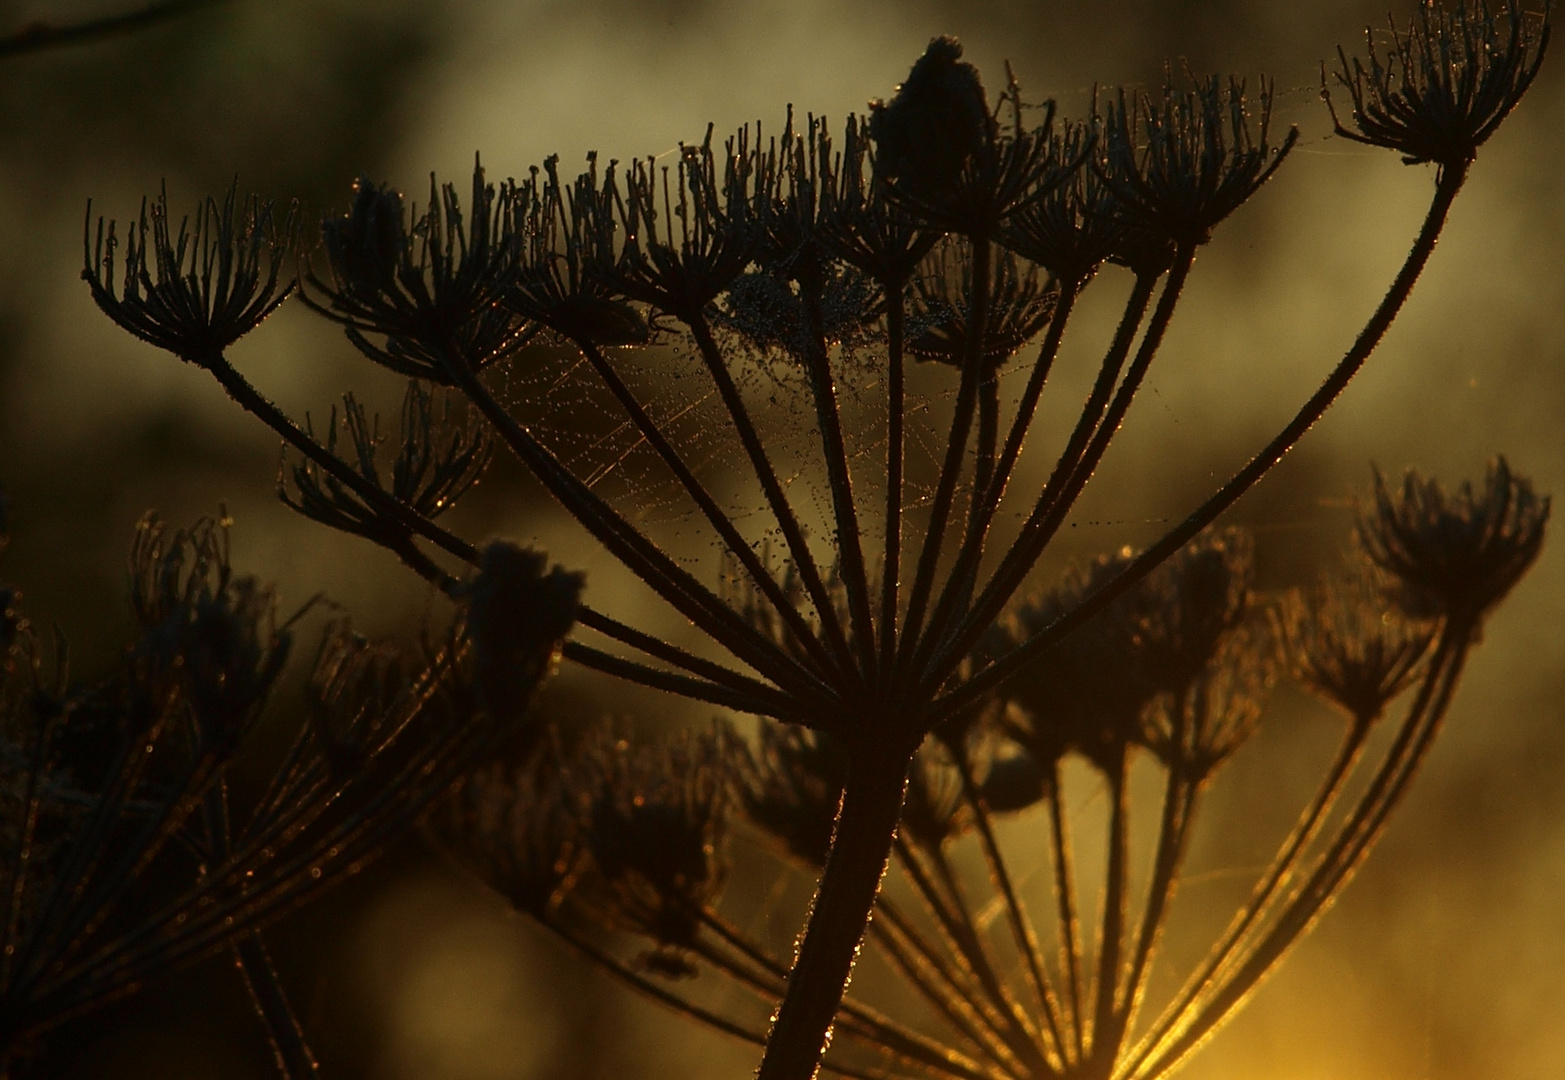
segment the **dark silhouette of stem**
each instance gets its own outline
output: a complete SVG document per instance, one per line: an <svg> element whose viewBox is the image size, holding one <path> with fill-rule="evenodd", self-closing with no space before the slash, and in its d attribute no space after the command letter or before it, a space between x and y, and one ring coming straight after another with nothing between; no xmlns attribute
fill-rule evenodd
<svg viewBox="0 0 1565 1080"><path fill-rule="evenodd" d="M1142 553L1118 575L1072 611L932 704L927 722L933 725L994 688L1010 673L1128 591L1195 536L1248 491L1291 449L1337 398L1378 345L1406 301L1435 246L1452 204L1466 177L1466 166L1441 166L1437 179L1435 194L1415 243L1384 299L1333 372L1290 421L1245 467L1174 529ZM986 624L974 617L934 674L960 660Z"/></svg>

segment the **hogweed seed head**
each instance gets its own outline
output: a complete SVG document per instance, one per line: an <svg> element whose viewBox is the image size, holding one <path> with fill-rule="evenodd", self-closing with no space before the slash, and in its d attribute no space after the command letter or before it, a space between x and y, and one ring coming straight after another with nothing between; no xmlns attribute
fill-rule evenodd
<svg viewBox="0 0 1565 1080"><path fill-rule="evenodd" d="M720 727L661 743L632 743L604 727L595 732L581 756L575 786L586 801L587 837L594 864L608 892L605 915L655 938L662 946L678 949L693 941L702 907L715 902L726 879L725 842L730 788L726 731Z"/></svg>
<svg viewBox="0 0 1565 1080"><path fill-rule="evenodd" d="M831 844L834 823L847 775L847 756L837 741L801 726L765 724L759 729L757 747L753 751L737 738L731 742L736 755L735 776L738 800L750 824L772 838L786 855L815 870L824 865Z"/></svg>
<svg viewBox="0 0 1565 1080"><path fill-rule="evenodd" d="M1468 482L1449 495L1438 481L1409 470L1395 495L1376 469L1373 508L1361 511L1356 535L1365 554L1387 577L1389 596L1404 614L1415 619L1439 617L1476 622L1501 600L1529 568L1541 549L1550 510L1550 498L1536 494L1529 479L1513 474L1503 455L1491 462L1481 492Z"/></svg>
<svg viewBox="0 0 1565 1080"><path fill-rule="evenodd" d="M1376 47L1372 32L1366 29L1367 61L1338 49L1339 66L1330 77L1349 93L1351 128L1343 123L1332 100L1327 72L1323 62L1321 92L1331 114L1336 134L1353 141L1398 151L1406 164L1434 163L1447 168L1464 167L1516 106L1534 80L1544 57L1550 34L1551 2L1536 17L1526 13L1517 0L1504 0L1498 15L1487 2L1463 0L1450 10L1433 0L1421 0L1412 25L1404 30L1391 23L1391 44L1384 57Z"/></svg>
<svg viewBox="0 0 1565 1080"><path fill-rule="evenodd" d="M214 363L227 347L258 325L288 297L294 285L280 281L283 261L293 244L296 206L279 221L273 205L251 194L240 201L235 184L221 204L209 198L197 209L193 225L187 218L174 233L165 190L151 206L144 202L139 221L128 223L125 234L124 269L120 291L115 294L116 223L99 219L94 233L90 202L84 234L85 265L82 274L99 308L127 332L186 361L205 366Z"/></svg>
<svg viewBox="0 0 1565 1080"><path fill-rule="evenodd" d="M567 572L557 566L548 569L545 555L497 540L484 549L478 574L461 588L458 595L467 602L465 633L473 648L473 688L480 706L497 719L515 719L526 708L541 673L555 662L559 643L575 620L585 575Z"/></svg>
<svg viewBox="0 0 1565 1080"><path fill-rule="evenodd" d="M1004 131L974 66L960 60L963 48L955 38L939 37L932 41L889 102L872 101L869 128L875 144L877 177L885 186L890 202L916 223L937 230L990 238L1008 218L1068 178L1069 172L1051 168L1049 149L1055 106L1045 102L1043 122L1030 131L1022 127L1020 91L1013 81L1000 102L1010 104L1014 122Z"/></svg>
<svg viewBox="0 0 1565 1080"><path fill-rule="evenodd" d="M500 303L516 274L519 252L513 190L487 183L481 163L475 161L471 199L465 213L453 185L438 186L432 175L429 202L424 214L404 209L402 196L361 177L354 185L352 206L342 215L325 219L320 230L332 281L328 284L307 267L304 279L322 299L302 294L307 305L342 326L349 340L371 360L399 374L451 385L466 371L477 372L517 352L537 330Z"/></svg>
<svg viewBox="0 0 1565 1080"><path fill-rule="evenodd" d="M917 358L960 367L966 356L972 292L971 261L966 250L952 243L938 247L925 262L925 272L914 277L910 326L912 330L906 349ZM995 263L979 360L985 370L991 372L1006 362L1045 328L1054 313L1059 288L1044 279L1036 265L1024 265L1007 251Z"/></svg>
<svg viewBox="0 0 1565 1080"><path fill-rule="evenodd" d="M1383 596L1367 576L1359 575L1342 581L1324 580L1306 593L1290 593L1277 613L1279 631L1290 672L1306 689L1346 712L1355 724L1367 725L1380 717L1388 704L1417 679L1434 634L1430 623L1411 621L1389 608Z"/></svg>
<svg viewBox="0 0 1565 1080"><path fill-rule="evenodd" d="M1123 94L1108 104L1104 130L1106 161L1103 175L1118 204L1117 211L1127 226L1160 236L1177 245L1206 244L1213 229L1259 189L1272 176L1297 141L1298 129L1291 127L1280 143L1271 142L1270 117L1274 93L1271 81L1262 79L1258 97L1249 99L1243 80L1210 76L1181 91L1169 76L1160 96ZM1259 113L1252 123L1251 109Z"/></svg>

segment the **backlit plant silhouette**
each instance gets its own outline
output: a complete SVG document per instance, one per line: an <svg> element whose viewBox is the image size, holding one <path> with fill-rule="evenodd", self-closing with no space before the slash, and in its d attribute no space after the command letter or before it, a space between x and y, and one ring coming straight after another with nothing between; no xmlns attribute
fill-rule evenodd
<svg viewBox="0 0 1565 1080"><path fill-rule="evenodd" d="M470 792L497 883L528 910L557 914L566 894L614 925L653 934L652 970L683 972L690 950L778 1000L759 1074L763 1080L803 1080L816 1072L834 1022L916 1072L1101 1078L1158 1075L1183 1058L1310 924L1373 840L1443 716L1479 619L1536 553L1546 506L1500 465L1484 492L1449 501L1418 481L1365 519L1363 548L1437 619L1425 666L1422 629L1366 638L1366 618L1333 595L1318 619L1276 615L1311 682L1420 688L1368 797L1309 853L1373 715L1355 716L1343 757L1234 926L1168 1013L1143 1030L1134 1023L1200 788L1251 727L1273 632L1250 617L1243 540L1202 533L1285 454L1334 401L1380 342L1420 275L1478 150L1531 85L1548 39L1547 18L1505 7L1424 8L1387 55L1348 61L1326 79L1353 101L1335 116L1340 133L1436 167L1427 216L1387 293L1317 392L1250 462L1146 550L1095 565L1040 602L1012 604L1097 468L1159 352L1201 247L1279 169L1297 137L1271 128L1272 86L1215 78L1105 96L1093 115L1073 121L1026 107L1013 80L994 102L954 40L936 39L892 98L835 130L815 117L681 147L675 160L598 161L569 181L552 158L519 181L433 189L423 211L363 178L345 215L328 217L298 288L371 361L411 379L400 457L387 474L374 426L351 398L323 436L289 418L232 366L225 351L289 295L282 269L294 229L264 204L231 196L177 229L163 199L124 231L89 222L85 277L99 306L123 328L205 370L292 448L283 496L309 516L383 545L436 587L464 596L463 571L490 558L438 522L502 442L585 529L713 647L691 648L613 617L614 597L582 609L565 658L631 681L767 720L755 746L723 736L645 755L608 738L577 761L519 779L515 805ZM985 788L1030 761L1042 800L1064 753L1081 753L1102 771L1113 798L1107 895L1090 973L1059 808L1053 807L1061 960L1040 953L988 826ZM814 901L791 963L758 950L714 915L725 769L743 757L749 812L822 866ZM1096 377L1040 488L1015 483L1034 417L1078 300L1109 263L1129 270L1129 291ZM1034 1001L1025 1006L976 935L940 845L970 821L991 864ZM965 1041L956 1050L842 997L867 926ZM1168 783L1150 889L1136 919L1126 899L1125 768L1142 751L1161 761ZM928 907L934 930L875 902L893 852ZM660 539L649 498L715 549L715 560ZM503 680L508 657L478 651L479 666ZM1081 681L1105 683L1116 701L1092 706ZM443 425L429 383L460 405Z"/></svg>
<svg viewBox="0 0 1565 1080"><path fill-rule="evenodd" d="M22 612L15 590L0 588L0 890L5 913L0 971L0 1076L23 1075L40 1060L52 1029L184 964L226 949L232 952L286 1076L314 1075L314 1059L259 933L266 924L309 901L333 881L358 872L467 771L519 737L521 711L550 667L556 642L567 630L579 578L545 570L541 557L496 545L471 583L464 621L422 659L332 625L317 652L301 723L256 800L229 801L228 770L244 755L293 644L292 628L277 621L272 590L230 567L226 520L171 533L150 515L139 524L129 563L137 635L114 672L93 680L71 679L63 636L56 632L52 660ZM493 615L496 594L504 598L504 616Z"/></svg>

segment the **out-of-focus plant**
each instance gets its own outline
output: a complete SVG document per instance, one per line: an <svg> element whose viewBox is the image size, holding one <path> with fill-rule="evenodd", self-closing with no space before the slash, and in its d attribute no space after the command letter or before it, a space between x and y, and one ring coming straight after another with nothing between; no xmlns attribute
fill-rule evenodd
<svg viewBox="0 0 1565 1080"><path fill-rule="evenodd" d="M0 897L5 911L0 956L0 1076L22 1075L41 1061L53 1027L132 991L175 967L225 949L232 950L286 1076L313 1076L316 1065L259 933L264 926L365 865L468 770L529 730L518 721L570 624L578 579L546 568L541 556L497 545L470 584L465 620L419 658L355 635L344 621L331 626L320 645L297 732L255 801L231 802L225 777L242 757L292 648L292 620L278 624L272 589L231 570L226 519L171 533L150 515L139 524L129 563L137 636L113 673L86 681L71 678L62 635L48 649L20 611L14 590L0 591ZM502 674L487 670L502 656Z"/></svg>
<svg viewBox="0 0 1565 1080"><path fill-rule="evenodd" d="M1265 630L1247 625L1210 679L1203 651L1239 632L1241 585L1189 612L1137 590L1180 590L1157 570L1214 589L1243 559L1228 539L1179 555L1305 435L1375 350L1420 276L1479 149L1531 85L1548 40L1548 14L1426 4L1387 56L1348 61L1332 77L1353 103L1336 121L1343 134L1436 167L1427 215L1387 293L1323 384L1252 460L1145 551L1097 566L1041 606L1012 605L1106 453L1163 342L1198 254L1220 225L1276 173L1297 137L1271 129L1272 86L1217 77L1105 97L1102 109L1072 122L1025 108L1013 79L995 103L953 39L934 40L893 98L846 122L839 141L819 119L682 146L676 159L599 163L567 181L552 158L520 180L492 186L476 168L469 199L433 184L424 211L362 178L347 212L323 222L324 263L302 269L302 296L375 364L413 379L398 465L386 475L373 426L352 399L324 437L289 417L232 366L226 350L286 298L291 216L233 195L177 228L163 199L124 231L89 220L85 275L97 304L127 331L205 370L291 448L284 497L311 517L382 544L426 580L459 596L461 568L490 558L436 520L478 476L489 437L506 446L588 532L713 646L695 650L586 606L566 658L634 682L810 731L762 734L758 762L818 763L829 739L842 787L786 836L819 852L823 818L833 820L815 899L792 965L746 953L752 984L780 997L759 1074L762 1080L804 1080L817 1070L891 856L935 875L924 893L979 982L953 969L948 1004L976 1041L1002 1071L1104 1077L1159 1072L1179 1059L1304 928L1375 833L1384 810L1371 807L1317 886L1273 906L1287 867L1185 1002L1139 1046L1128 1039L1199 786L1253 725ZM963 932L928 839L969 816L986 836L972 737L1016 683L1060 704L1080 690L1057 658L1084 646L1091 622L1145 601L1134 649L1097 673L1124 699L1120 729L1075 731L1046 709L1019 704L1008 738L1082 750L1113 779L1133 744L1161 759L1170 778L1151 903L1134 927L1112 882L1094 984L1067 958L1064 992L1029 963L1039 1013L1020 1011ZM609 909L660 934L653 963L674 972L703 925L713 868L677 854L698 839L673 827L717 820L716 751L690 749L666 761L653 805L624 811L621 789L653 766L601 745L565 788L595 787L590 820L660 835L671 848L611 861L549 776L526 777L539 808L504 820L523 837L562 837L574 856L537 865L515 853L516 893L536 907L590 855ZM1044 485L1025 491L1012 482L1072 312L1108 263L1129 269L1123 317ZM661 545L639 512L654 489L720 552L707 568ZM1420 717L1442 713L1480 607L1443 624ZM840 1022L931 1068L951 1058L925 1038L851 1005ZM435 384L488 429L431 429ZM1425 549L1395 530L1367 544L1389 569ZM910 385L944 375L949 393L925 409ZM815 792L821 778L787 773L761 787ZM907 924L908 964L939 964ZM1428 740L1416 723L1406 735L1408 772ZM627 435L619 442L580 429L608 417ZM753 496L735 496L729 464L753 481ZM1379 787L1400 792L1400 763ZM933 447L927 471L908 447ZM908 355L935 363L914 376ZM630 458L646 475L618 477Z"/></svg>

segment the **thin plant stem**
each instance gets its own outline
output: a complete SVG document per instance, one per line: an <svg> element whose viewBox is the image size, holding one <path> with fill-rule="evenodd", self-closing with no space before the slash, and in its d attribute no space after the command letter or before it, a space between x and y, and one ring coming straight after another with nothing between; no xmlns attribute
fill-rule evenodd
<svg viewBox="0 0 1565 1080"><path fill-rule="evenodd" d="M1308 882L1295 893L1282 915L1195 1012L1181 1020L1154 1054L1144 1055L1134 1076L1144 1079L1165 1075L1209 1035L1303 935L1345 883L1372 844L1432 740L1459 678L1473 628L1446 626L1425 679L1403 725L1365 794L1326 855L1318 862Z"/></svg>
<svg viewBox="0 0 1565 1080"><path fill-rule="evenodd" d="M1121 370L1139 331L1160 275L1146 272L1137 275L1110 345L1106 352L1093 386L1081 410L1075 427L1037 501L1037 507L1051 506L1074 472L1109 403ZM995 605L990 584L980 594L975 606L990 605L997 613L1005 601ZM981 551L963 552L975 569ZM1022 441L1008 438L1007 451L1014 440L1019 455ZM954 598L942 601L943 611L954 605ZM964 627L972 624L971 613Z"/></svg>
<svg viewBox="0 0 1565 1080"><path fill-rule="evenodd" d="M1147 549L1081 605L932 704L930 722L935 723L988 692L1040 650L1045 649L1139 583L1158 566L1197 535L1257 483L1294 446L1335 401L1380 342L1405 303L1433 250L1467 174L1467 166L1440 165L1434 196L1418 236L1385 297L1333 372L1281 431L1235 475L1180 524ZM959 636L939 670L968 651L984 624L971 619L967 630Z"/></svg>
<svg viewBox="0 0 1565 1080"><path fill-rule="evenodd" d="M914 658L923 628L925 609L929 600L975 411L991 287L993 251L987 236L973 236L972 241L971 281L961 378L952 422L926 534L922 545L905 623L904 637L899 649L897 670L907 671Z"/></svg>
<svg viewBox="0 0 1565 1080"><path fill-rule="evenodd" d="M785 595L774 577L762 563L750 544L742 537L733 522L699 480L597 347L589 341L579 340L574 343L633 421L637 430L655 450L722 538L726 547L745 569L752 580L813 659L829 676L840 673L837 660L828 655L813 631Z"/></svg>
<svg viewBox="0 0 1565 1080"><path fill-rule="evenodd" d="M1026 1080L1026 1073L1015 1057L991 1029L980 1026L975 1011L968 1007L949 989L944 990L932 981L933 976L926 961L896 930L888 929L886 920L877 919L870 924L870 936L887 959L966 1042L1018 1080Z"/></svg>
<svg viewBox="0 0 1565 1080"><path fill-rule="evenodd" d="M252 1001L266 1028L280 1077L284 1080L301 1080L320 1076L319 1064L309 1046L295 1011L282 987L275 967L259 933L253 932L241 937L232 947L235 959Z"/></svg>
<svg viewBox="0 0 1565 1080"><path fill-rule="evenodd" d="M948 990L947 996L968 1015L981 1024L989 1034L981 1040L985 1045L998 1045L1004 1054L1015 1058L1002 1027L999 1014L979 996L980 990L974 985L971 971L953 967L924 937L910 920L888 897L882 896L877 901L877 913L885 916L884 925L898 937L913 953L913 957L923 968L932 972ZM883 925L881 920L871 924L873 928Z"/></svg>
<svg viewBox="0 0 1565 1080"><path fill-rule="evenodd" d="M1023 959L1032 988L1047 1025L1049 1035L1062 1061L1069 1062L1070 1056L1061 1007L1040 955L1037 938L1023 903L1015 888L993 830L988 809L975 783L965 754L958 754L956 763L965 798L973 812L975 825L990 873L1005 903L1008 923L1018 952Z"/></svg>
<svg viewBox="0 0 1565 1080"><path fill-rule="evenodd" d="M896 655L898 632L900 559L902 539L905 397L904 345L906 286L900 283L886 288L886 314L888 363L887 402L887 431L884 552L881 579L881 598L879 675L882 682L889 680Z"/></svg>
<svg viewBox="0 0 1565 1080"><path fill-rule="evenodd" d="M827 643L845 668L851 669L852 654L833 603L807 539L773 467L747 408L734 382L714 337L704 318L695 315L687 324L719 393L783 536L795 566L816 610Z"/></svg>
<svg viewBox="0 0 1565 1080"><path fill-rule="evenodd" d="M1060 938L1061 967L1065 970L1069 992L1070 1024L1074 1041L1075 1059L1080 1060L1084 1055L1084 1025L1081 968L1082 961L1079 930L1075 901L1075 888L1070 839L1065 820L1058 761L1052 763L1048 786L1048 808L1050 820L1055 894L1058 910L1058 930Z"/></svg>
<svg viewBox="0 0 1565 1080"><path fill-rule="evenodd" d="M822 330L823 321L818 290L806 286L803 297L808 335L804 363L812 394L832 498L835 539L854 638L866 679L873 679L877 663L874 622L856 504L854 498L830 358Z"/></svg>
<svg viewBox="0 0 1565 1080"><path fill-rule="evenodd" d="M1128 796L1126 751L1121 747L1117 763L1108 776L1111 807L1107 845L1107 874L1098 940L1096 973L1094 980L1094 1014L1088 1045L1089 1059L1101 1065L1105 1033L1111 1030L1126 915L1128 846Z"/></svg>
<svg viewBox="0 0 1565 1080"><path fill-rule="evenodd" d="M1094 431L1069 470L1057 470L1041 495L1015 543L1010 547L963 627L972 627L978 612L994 606L992 620L1017 589L1063 523L1111 443L1163 341L1178 304L1194 260L1194 248L1186 246L1177 253L1137 351ZM934 665L937 672L950 665L955 646L954 641ZM968 634L955 635L958 642Z"/></svg>

